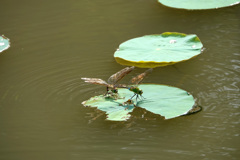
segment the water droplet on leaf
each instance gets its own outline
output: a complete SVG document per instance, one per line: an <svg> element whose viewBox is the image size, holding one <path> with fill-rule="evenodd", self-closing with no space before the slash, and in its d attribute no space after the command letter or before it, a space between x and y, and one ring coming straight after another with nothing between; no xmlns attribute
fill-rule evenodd
<svg viewBox="0 0 240 160"><path fill-rule="evenodd" d="M173 44L177 42L178 41L174 40L170 40L170 42L168 43Z"/></svg>

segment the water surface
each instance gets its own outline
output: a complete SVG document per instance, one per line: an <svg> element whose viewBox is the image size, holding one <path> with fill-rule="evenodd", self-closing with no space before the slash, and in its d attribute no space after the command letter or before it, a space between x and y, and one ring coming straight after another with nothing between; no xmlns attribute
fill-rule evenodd
<svg viewBox="0 0 240 160"><path fill-rule="evenodd" d="M239 5L232 7L216 10L196 11L187 11L168 8L161 5L154 0L117 0L111 1L89 0L49 1L45 0L39 1L22 0L21 2L14 0L2 0L0 7L1 16L0 27L0 33L11 39L11 47L0 55L0 160L28 160L57 159L61 160L94 159L132 159L143 160L147 159L180 160L196 159L207 160L222 160L229 159L236 160L240 158L239 149L239 113L239 87L239 65L240 59L239 44L240 40L239 21L240 10ZM105 92L105 88L84 83L80 77L95 77L106 79L111 75L124 67L115 62L113 55L119 44L129 39L149 34L159 34L168 31L172 31L198 35L206 49L201 55L189 61L170 66L155 69L144 82L172 85L188 91L196 98L197 103L203 107L203 111L197 114L182 117L166 121L149 113L142 119L143 110L135 110L133 118L125 122L113 122L105 121L105 115L95 109L82 107L81 102L91 97ZM140 73L144 69L136 69L132 75ZM127 78L122 82L128 82Z"/></svg>

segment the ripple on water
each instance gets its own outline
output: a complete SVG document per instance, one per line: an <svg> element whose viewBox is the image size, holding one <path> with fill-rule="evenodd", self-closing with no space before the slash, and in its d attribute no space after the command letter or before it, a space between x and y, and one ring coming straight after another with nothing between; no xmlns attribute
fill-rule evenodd
<svg viewBox="0 0 240 160"><path fill-rule="evenodd" d="M81 57L73 58L69 58L64 57L53 60L54 59L50 59L49 60L47 56L34 63L28 63L28 59L24 61L25 66L21 64L17 64L23 66L16 69L13 75L18 78L12 78L16 85L7 89L2 97L2 99L10 95L16 97L19 99L25 99L31 96L39 96L39 98L45 101L54 101L58 102L65 101L76 101L83 98L84 100L90 97L86 95L94 95L96 91L103 93L105 92L105 88L102 86L93 85L85 83L81 78L84 77L101 78L106 80L114 71L110 70L106 68L106 64L102 63L98 66L99 60L94 60L89 62ZM91 64L95 63L96 65ZM104 61L104 59L101 60Z"/></svg>

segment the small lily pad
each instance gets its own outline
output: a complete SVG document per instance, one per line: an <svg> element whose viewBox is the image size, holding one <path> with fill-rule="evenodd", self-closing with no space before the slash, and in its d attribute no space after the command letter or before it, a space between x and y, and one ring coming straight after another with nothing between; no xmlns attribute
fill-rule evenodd
<svg viewBox="0 0 240 160"><path fill-rule="evenodd" d="M180 62L188 60L200 54L202 51L203 46L199 38L194 34L187 35L182 33L172 32L165 32L165 33L153 35L147 35L142 37L134 38L120 44L119 48L114 54L115 60L119 63L123 65L135 66L142 68L152 68L162 66L171 65Z"/></svg>
<svg viewBox="0 0 240 160"><path fill-rule="evenodd" d="M10 43L8 38L4 36L0 36L0 52L1 52L9 48L10 47Z"/></svg>
<svg viewBox="0 0 240 160"><path fill-rule="evenodd" d="M164 5L169 7L181 9L193 10L210 9L214 9L231 6L235 5L240 3L240 1L238 0L189 0L159 0L157 1Z"/></svg>
<svg viewBox="0 0 240 160"><path fill-rule="evenodd" d="M110 97L105 97L102 95L93 97L88 100L83 102L84 106L96 107L100 110L106 112L108 120L117 121L124 121L130 118L130 114L136 106L143 108L155 114L162 115L165 119L169 119L188 114L194 107L195 101L192 95L187 92L183 90L178 88L165 85L153 84L142 84L138 86L143 92L143 98L135 99L134 97L133 100L134 104L124 104L134 93L128 90L120 88L118 91L118 98L115 99Z"/></svg>

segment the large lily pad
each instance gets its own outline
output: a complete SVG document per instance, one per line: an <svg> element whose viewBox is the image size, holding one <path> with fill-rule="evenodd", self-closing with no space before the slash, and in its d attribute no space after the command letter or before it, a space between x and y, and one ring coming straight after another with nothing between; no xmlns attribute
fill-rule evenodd
<svg viewBox="0 0 240 160"><path fill-rule="evenodd" d="M210 9L214 9L231 6L235 5L240 3L240 1L238 0L158 0L160 3L166 6L174 8L183 9L193 10Z"/></svg>
<svg viewBox="0 0 240 160"><path fill-rule="evenodd" d="M9 39L4 36L0 36L0 52L1 52L9 48L10 46L10 44Z"/></svg>
<svg viewBox="0 0 240 160"><path fill-rule="evenodd" d="M135 97L133 100L136 106L143 108L153 113L158 114L168 119L174 118L179 116L188 114L193 107L195 103L193 96L187 92L183 90L178 88L165 85L151 84L142 84L137 87L143 90L143 97L145 98L140 98L136 101ZM118 121L122 121L126 120L130 118L130 114L135 107L133 104L124 104L134 93L126 89L119 89L119 94L117 99L101 96L103 95L93 97L88 100L83 102L84 106L96 107L100 110L106 112L108 120Z"/></svg>
<svg viewBox="0 0 240 160"><path fill-rule="evenodd" d="M200 54L203 46L199 38L194 34L187 35L182 33L172 32L165 32L165 33L154 35L147 35L142 37L134 38L120 44L119 49L113 54L117 62L123 65L136 66L142 68L152 68L156 67L169 65L188 60Z"/></svg>

